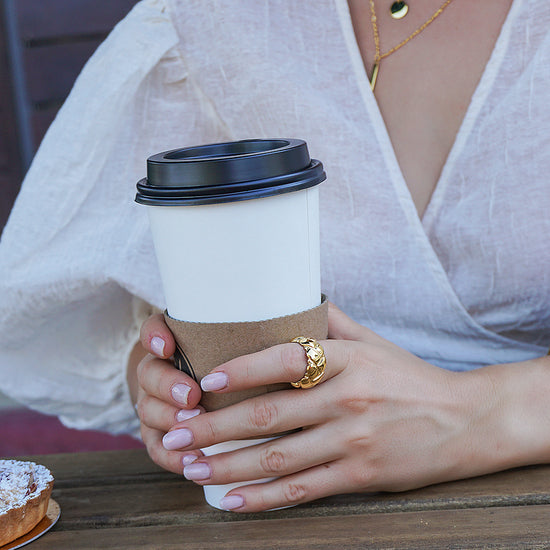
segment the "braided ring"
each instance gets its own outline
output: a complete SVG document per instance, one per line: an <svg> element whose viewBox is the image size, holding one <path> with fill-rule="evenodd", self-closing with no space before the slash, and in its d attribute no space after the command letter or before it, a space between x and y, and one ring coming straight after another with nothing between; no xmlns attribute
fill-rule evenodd
<svg viewBox="0 0 550 550"><path fill-rule="evenodd" d="M320 382L324 374L326 365L326 359L324 351L320 344L315 339L303 337L297 337L292 340L293 343L297 343L301 345L306 353L307 363L307 367L303 377L298 382L291 382L291 385L296 388L307 389L314 387Z"/></svg>

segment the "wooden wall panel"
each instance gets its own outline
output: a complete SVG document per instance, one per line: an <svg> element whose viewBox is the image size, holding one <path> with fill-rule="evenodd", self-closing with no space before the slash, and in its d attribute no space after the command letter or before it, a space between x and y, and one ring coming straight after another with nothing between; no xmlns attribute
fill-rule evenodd
<svg viewBox="0 0 550 550"><path fill-rule="evenodd" d="M17 143L16 122L14 114L14 107L12 97L11 82L9 78L7 50L5 40L5 22L0 12L0 231L4 226L19 188L22 175L21 160L18 150Z"/></svg>
<svg viewBox="0 0 550 550"><path fill-rule="evenodd" d="M63 100L69 93L75 80L88 58L93 54L100 42L92 41L87 41L82 43L58 44L45 47L30 48L25 50L24 60L25 72L27 79L27 91L33 110L39 110L50 103Z"/></svg>
<svg viewBox="0 0 550 550"><path fill-rule="evenodd" d="M70 90L76 78L87 60L118 21L122 19L135 4L137 0L13 0L16 11L16 22L20 40L19 44L26 83L26 93L30 114L30 124L35 150ZM17 139L18 135L11 76L12 70L9 65L6 40L5 23L0 17L0 229L3 227L20 186L24 171ZM1 7L6 0L0 0Z"/></svg>
<svg viewBox="0 0 550 550"><path fill-rule="evenodd" d="M70 36L84 36L96 33L106 33L121 19L126 15L136 2L136 0L17 0L17 6L21 37L26 41L50 38L57 40Z"/></svg>

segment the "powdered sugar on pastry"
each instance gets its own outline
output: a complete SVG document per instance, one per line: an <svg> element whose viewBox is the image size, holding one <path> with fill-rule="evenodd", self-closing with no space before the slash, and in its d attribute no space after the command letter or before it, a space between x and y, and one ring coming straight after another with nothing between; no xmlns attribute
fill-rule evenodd
<svg viewBox="0 0 550 550"><path fill-rule="evenodd" d="M53 477L48 469L41 465L38 465L32 462L24 462L12 460L0 460L0 513L5 512L9 508L14 508L22 505L35 495L43 491L49 482L53 481Z"/></svg>

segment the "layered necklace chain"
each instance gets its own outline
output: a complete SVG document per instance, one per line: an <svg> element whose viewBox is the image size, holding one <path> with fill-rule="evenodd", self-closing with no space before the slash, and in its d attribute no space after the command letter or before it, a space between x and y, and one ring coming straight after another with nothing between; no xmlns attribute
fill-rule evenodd
<svg viewBox="0 0 550 550"><path fill-rule="evenodd" d="M382 60L398 50L419 34L435 20L447 7L453 0L447 0L433 13L431 17L401 42L384 53L380 53L380 41L377 23L377 19L374 0L370 0L371 21L375 45L375 54L372 75L370 79L370 86L373 93L375 88L380 66ZM394 19L400 19L405 16L408 11L408 6L403 2L393 2L391 10L391 14Z"/></svg>

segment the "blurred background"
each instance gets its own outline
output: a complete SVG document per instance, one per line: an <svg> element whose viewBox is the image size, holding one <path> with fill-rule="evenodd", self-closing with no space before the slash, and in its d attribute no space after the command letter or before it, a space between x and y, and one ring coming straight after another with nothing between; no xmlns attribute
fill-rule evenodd
<svg viewBox="0 0 550 550"><path fill-rule="evenodd" d="M0 0L0 232L4 227L26 171L48 127L57 113L84 64L118 21L126 15L137 1L133 0ZM116 437L96 432L71 430L63 427L56 418L45 416L21 407L3 394L0 379L0 457L47 453L116 449L141 447L140 443L127 436Z"/></svg>

